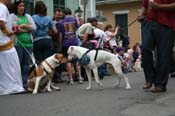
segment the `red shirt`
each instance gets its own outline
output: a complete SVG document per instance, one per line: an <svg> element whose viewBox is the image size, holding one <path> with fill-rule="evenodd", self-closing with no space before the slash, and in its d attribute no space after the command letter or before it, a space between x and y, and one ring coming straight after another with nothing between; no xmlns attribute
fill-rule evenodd
<svg viewBox="0 0 175 116"><path fill-rule="evenodd" d="M148 20L155 21L163 25L169 26L170 27L174 27L175 30L175 21L174 23L175 17L175 13L174 13L175 11L173 12L164 11L160 10L156 10L148 9L147 14ZM154 2L161 4L170 4L174 2L175 2L175 0L154 0ZM146 8L148 8L148 4L149 0L143 0L142 6Z"/></svg>

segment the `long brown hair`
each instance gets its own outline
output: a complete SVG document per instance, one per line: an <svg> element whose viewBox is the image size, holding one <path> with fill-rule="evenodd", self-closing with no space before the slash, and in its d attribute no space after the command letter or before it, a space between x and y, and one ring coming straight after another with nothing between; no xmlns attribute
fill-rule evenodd
<svg viewBox="0 0 175 116"><path fill-rule="evenodd" d="M106 31L110 28L112 28L112 26L113 25L110 24L106 25L104 31Z"/></svg>
<svg viewBox="0 0 175 116"><path fill-rule="evenodd" d="M13 11L15 15L18 15L18 6L19 4L24 3L24 5L26 4L24 2L23 0L19 0L19 1L17 1L14 3L13 8L15 10ZM25 8L24 8L24 13L22 15L25 15ZM25 7L25 6L24 7Z"/></svg>
<svg viewBox="0 0 175 116"><path fill-rule="evenodd" d="M35 7L35 14L37 14L42 16L46 16L47 14L47 8L44 2L42 1L37 1Z"/></svg>

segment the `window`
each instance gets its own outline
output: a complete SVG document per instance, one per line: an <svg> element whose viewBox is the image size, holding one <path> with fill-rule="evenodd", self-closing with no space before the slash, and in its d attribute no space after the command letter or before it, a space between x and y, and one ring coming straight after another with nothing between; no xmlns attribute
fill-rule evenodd
<svg viewBox="0 0 175 116"><path fill-rule="evenodd" d="M26 9L26 13L33 15L34 13L34 0L26 0L24 1Z"/></svg>
<svg viewBox="0 0 175 116"><path fill-rule="evenodd" d="M128 21L128 14L116 14L115 17L115 21L116 27L118 25L123 28L125 29L124 32L124 34L128 35L128 27L127 29Z"/></svg>
<svg viewBox="0 0 175 116"><path fill-rule="evenodd" d="M57 8L63 8L61 9L65 8L65 0L54 0L54 9Z"/></svg>

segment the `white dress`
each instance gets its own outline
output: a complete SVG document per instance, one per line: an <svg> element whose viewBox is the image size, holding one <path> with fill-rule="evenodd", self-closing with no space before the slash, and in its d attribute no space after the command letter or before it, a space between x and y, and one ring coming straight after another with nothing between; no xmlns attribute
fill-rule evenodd
<svg viewBox="0 0 175 116"><path fill-rule="evenodd" d="M0 51L0 95L5 95L14 93L18 93L24 91L22 81L21 72L20 68L19 59L15 48L14 47L9 50L4 51ZM0 3L0 20L5 22L6 23L6 27L10 30L11 29L11 25L9 19L9 13L7 8L4 4ZM4 44L8 42L10 38L3 34L1 30L0 31L0 45Z"/></svg>

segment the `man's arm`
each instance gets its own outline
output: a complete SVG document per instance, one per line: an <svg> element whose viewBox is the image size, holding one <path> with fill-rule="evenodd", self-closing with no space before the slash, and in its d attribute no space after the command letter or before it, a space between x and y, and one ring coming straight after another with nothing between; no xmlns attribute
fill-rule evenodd
<svg viewBox="0 0 175 116"><path fill-rule="evenodd" d="M146 18L147 12L147 8L143 7L142 8L141 12L138 17L138 21L141 22L143 19L144 21L145 16Z"/></svg>
<svg viewBox="0 0 175 116"><path fill-rule="evenodd" d="M58 34L58 45L60 51L62 48L62 33L60 31Z"/></svg>
<svg viewBox="0 0 175 116"><path fill-rule="evenodd" d="M143 0L142 7L142 9L138 17L138 21L140 22L146 17L148 8L148 0Z"/></svg>
<svg viewBox="0 0 175 116"><path fill-rule="evenodd" d="M85 33L83 38L83 42L87 41L88 39L88 35L90 34L86 33Z"/></svg>

